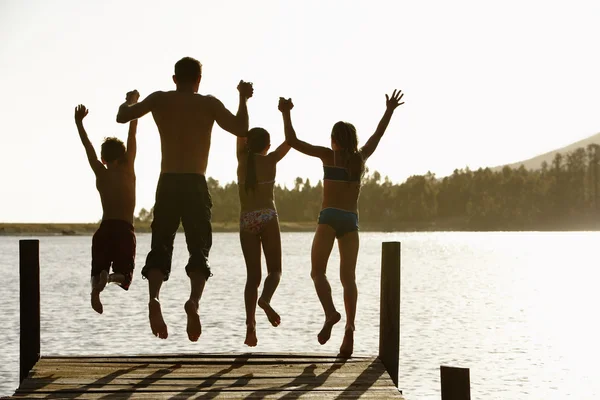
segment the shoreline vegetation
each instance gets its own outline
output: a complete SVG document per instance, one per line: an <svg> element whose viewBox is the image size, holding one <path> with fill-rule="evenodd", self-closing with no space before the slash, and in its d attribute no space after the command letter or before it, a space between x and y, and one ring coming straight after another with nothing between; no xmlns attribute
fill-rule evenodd
<svg viewBox="0 0 600 400"><path fill-rule="evenodd" d="M431 173L410 176L404 183L396 184L377 172L369 173L368 168L363 178L359 206L360 230L366 232L443 232L456 231L479 232L514 231L600 231L600 145L593 143L564 154L557 152L550 163L543 161L539 169L526 169L522 164L518 167L481 168L473 172L468 168L455 170L452 175L440 178ZM297 177L293 189L276 185L274 191L282 232L314 232L322 200L322 180L312 186L310 181ZM212 216L213 232L238 232L239 204L238 185L234 182L223 185L209 176L207 183L213 201ZM0 223L0 235L89 235L94 233L99 223ZM152 210L142 208L134 220L137 233L151 232Z"/></svg>
<svg viewBox="0 0 600 400"><path fill-rule="evenodd" d="M600 216L591 217L591 215L582 214L528 225L527 229L520 227L503 227L503 229L475 229L466 218L451 218L444 220L418 222L408 222L391 226L384 224L375 224L361 223L360 232L472 232L517 231L600 231ZM0 223L0 236L78 236L93 235L100 223ZM314 232L316 225L316 221L293 222L280 221L281 232ZM238 232L239 227L237 222L213 222L213 232ZM135 222L136 233L151 233L150 222ZM183 233L183 229L180 225L178 233Z"/></svg>

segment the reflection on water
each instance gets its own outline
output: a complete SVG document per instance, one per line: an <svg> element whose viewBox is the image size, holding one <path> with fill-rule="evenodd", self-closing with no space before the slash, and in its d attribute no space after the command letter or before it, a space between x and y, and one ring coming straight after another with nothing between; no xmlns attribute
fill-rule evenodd
<svg viewBox="0 0 600 400"><path fill-rule="evenodd" d="M361 249L357 274L359 293L356 340L356 355L375 355L378 345L380 256L381 241L402 241L402 277L400 386L409 399L439 399L439 365L450 365L471 368L472 397L483 399L588 399L600 396L600 384L596 378L595 363L600 356L597 304L600 299L597 249L600 238L598 233L533 233L361 233ZM183 305L190 288L184 270L186 255L183 237L177 237L172 278L163 285L161 298L166 321L169 326L169 339L162 341L152 336L147 321L147 286L139 274L149 247L150 236L142 233L138 238L138 263L133 284L129 292L110 286L104 294L105 314L97 315L89 305L90 237L41 237L42 354L122 354L180 352L246 352L243 297L245 271L237 234L216 234L211 259L214 275L207 284L201 306L203 334L198 344L187 341ZM344 321L337 325L328 344L320 346L315 338L324 318L309 275L312 233L285 233L283 237L284 268L281 285L272 302L282 316L282 326L273 329L264 316L258 314L258 351L336 353L342 338ZM12 394L18 384L19 332L18 237L0 237L0 271L3 277L0 334L0 395ZM337 251L333 252L329 272L337 307L343 310Z"/></svg>

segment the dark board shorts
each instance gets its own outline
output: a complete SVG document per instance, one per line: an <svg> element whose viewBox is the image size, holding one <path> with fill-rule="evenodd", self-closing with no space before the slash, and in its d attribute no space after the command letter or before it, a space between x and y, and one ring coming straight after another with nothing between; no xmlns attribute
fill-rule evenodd
<svg viewBox="0 0 600 400"><path fill-rule="evenodd" d="M211 216L212 202L208 189L205 177L199 174L189 173L161 173L157 187L152 226L151 250L146 259L146 263L142 271L142 275L147 278L149 270L156 268L163 273L165 282L170 276L174 238L181 222L183 226L189 255L189 259L185 268L188 275L193 271L200 271L207 280L211 275L208 258L210 249L212 245L212 235Z"/></svg>
<svg viewBox="0 0 600 400"><path fill-rule="evenodd" d="M114 273L124 274L125 280L120 286L127 291L132 281L135 263L136 239L134 228L132 224L126 221L111 219L107 219L102 221L98 229L93 236L92 243L92 267L91 276L97 276L103 270L110 272L111 263Z"/></svg>

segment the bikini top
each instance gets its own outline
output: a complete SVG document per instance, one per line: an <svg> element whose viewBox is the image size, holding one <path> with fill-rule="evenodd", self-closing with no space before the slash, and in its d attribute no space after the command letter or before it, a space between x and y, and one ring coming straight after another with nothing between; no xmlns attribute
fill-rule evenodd
<svg viewBox="0 0 600 400"><path fill-rule="evenodd" d="M340 181L347 182L360 182L360 176L350 180L348 168L343 167L335 166L336 162L335 161L335 151L334 154L334 166L325 165L323 166L324 172L324 180Z"/></svg>

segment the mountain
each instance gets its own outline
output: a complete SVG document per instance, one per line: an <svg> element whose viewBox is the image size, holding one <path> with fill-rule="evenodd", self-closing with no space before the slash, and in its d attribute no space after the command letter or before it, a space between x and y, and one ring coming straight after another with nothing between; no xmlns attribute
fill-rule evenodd
<svg viewBox="0 0 600 400"><path fill-rule="evenodd" d="M523 165L527 169L540 169L543 162L546 161L550 166L556 153L561 153L564 155L581 147L586 148L590 144L600 144L600 133L598 133L589 137L555 150L545 153L523 161L491 168L493 170L499 170L506 166L513 168L517 168Z"/></svg>

